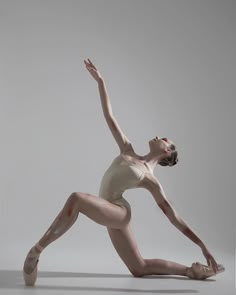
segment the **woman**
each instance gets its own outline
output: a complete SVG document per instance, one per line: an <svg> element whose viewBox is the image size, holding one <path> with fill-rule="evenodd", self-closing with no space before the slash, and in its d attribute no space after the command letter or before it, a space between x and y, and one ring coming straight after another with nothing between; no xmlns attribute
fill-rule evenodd
<svg viewBox="0 0 236 295"><path fill-rule="evenodd" d="M106 89L104 80L94 64L89 59L84 61L86 68L92 76L97 82L104 116L112 134L118 145L120 150L119 156L115 158L108 169L105 173L102 179L98 197L82 192L75 192L70 195L63 208L47 231L39 241L30 250L25 260L23 272L26 285L34 285L37 277L37 266L41 252L51 243L64 234L76 221L79 213L85 214L89 218L98 223L107 227L108 233L115 248L121 258L133 276L140 277L147 275L164 274L170 274L186 276L193 279L205 279L225 270L223 265L217 264L215 260L204 243L198 238L181 218L167 199L160 183L153 174L154 168L159 164L163 166L174 166L178 161L178 154L172 141L166 138L162 138L157 137L149 141L150 152L144 156L139 156L135 151L130 141L122 131L113 115L109 98ZM173 262L160 259L144 259L139 252L130 224L131 216L131 208L128 202L124 199L122 195L125 190L138 187L147 189L153 196L158 205L173 225L196 244L200 247L207 261L208 266L198 263L194 263L189 267Z"/></svg>

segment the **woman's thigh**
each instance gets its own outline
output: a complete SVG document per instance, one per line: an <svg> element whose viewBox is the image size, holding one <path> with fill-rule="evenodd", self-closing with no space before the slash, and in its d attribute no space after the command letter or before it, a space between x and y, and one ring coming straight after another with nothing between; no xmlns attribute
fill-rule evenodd
<svg viewBox="0 0 236 295"><path fill-rule="evenodd" d="M115 229L107 227L108 232L112 242L118 254L127 267L134 276L140 276L144 275L145 269L145 261L141 255L138 248L131 226L130 221L129 224L123 228L121 229Z"/></svg>
<svg viewBox="0 0 236 295"><path fill-rule="evenodd" d="M79 192L74 194L78 201L79 207L79 211L94 221L102 225L117 229L125 227L129 222L131 218L131 209L123 206L121 207L111 203L104 199L93 195Z"/></svg>

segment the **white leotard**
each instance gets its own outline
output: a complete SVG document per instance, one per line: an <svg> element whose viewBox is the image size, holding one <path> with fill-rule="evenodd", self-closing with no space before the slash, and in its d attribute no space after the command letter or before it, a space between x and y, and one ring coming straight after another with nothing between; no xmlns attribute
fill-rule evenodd
<svg viewBox="0 0 236 295"><path fill-rule="evenodd" d="M109 167L106 171L101 181L99 192L99 197L104 199L119 206L123 206L130 207L130 204L124 199L122 195L124 191L130 189L135 188L142 179L147 171L143 171L127 161L121 154L115 158Z"/></svg>

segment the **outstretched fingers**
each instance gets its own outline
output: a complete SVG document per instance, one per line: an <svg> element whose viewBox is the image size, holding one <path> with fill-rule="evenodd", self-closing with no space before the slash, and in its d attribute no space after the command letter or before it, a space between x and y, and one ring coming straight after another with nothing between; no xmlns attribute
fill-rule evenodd
<svg viewBox="0 0 236 295"><path fill-rule="evenodd" d="M97 69L94 64L93 64L89 58L88 59L88 60L92 67L96 70L97 70Z"/></svg>
<svg viewBox="0 0 236 295"><path fill-rule="evenodd" d="M97 69L93 63L92 63L90 59L87 60L89 61L84 60L84 61L86 65L87 66L96 70L97 70Z"/></svg>

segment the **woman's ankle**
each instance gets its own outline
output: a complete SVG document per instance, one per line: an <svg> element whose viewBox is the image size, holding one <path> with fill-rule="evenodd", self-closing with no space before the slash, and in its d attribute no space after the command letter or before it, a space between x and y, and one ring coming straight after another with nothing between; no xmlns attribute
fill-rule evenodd
<svg viewBox="0 0 236 295"><path fill-rule="evenodd" d="M187 277L192 278L193 278L193 276L192 267L187 267L186 274Z"/></svg>
<svg viewBox="0 0 236 295"><path fill-rule="evenodd" d="M39 243L39 242L35 244L34 247L35 251L39 254L41 254L41 253L44 249L46 247L41 246Z"/></svg>

